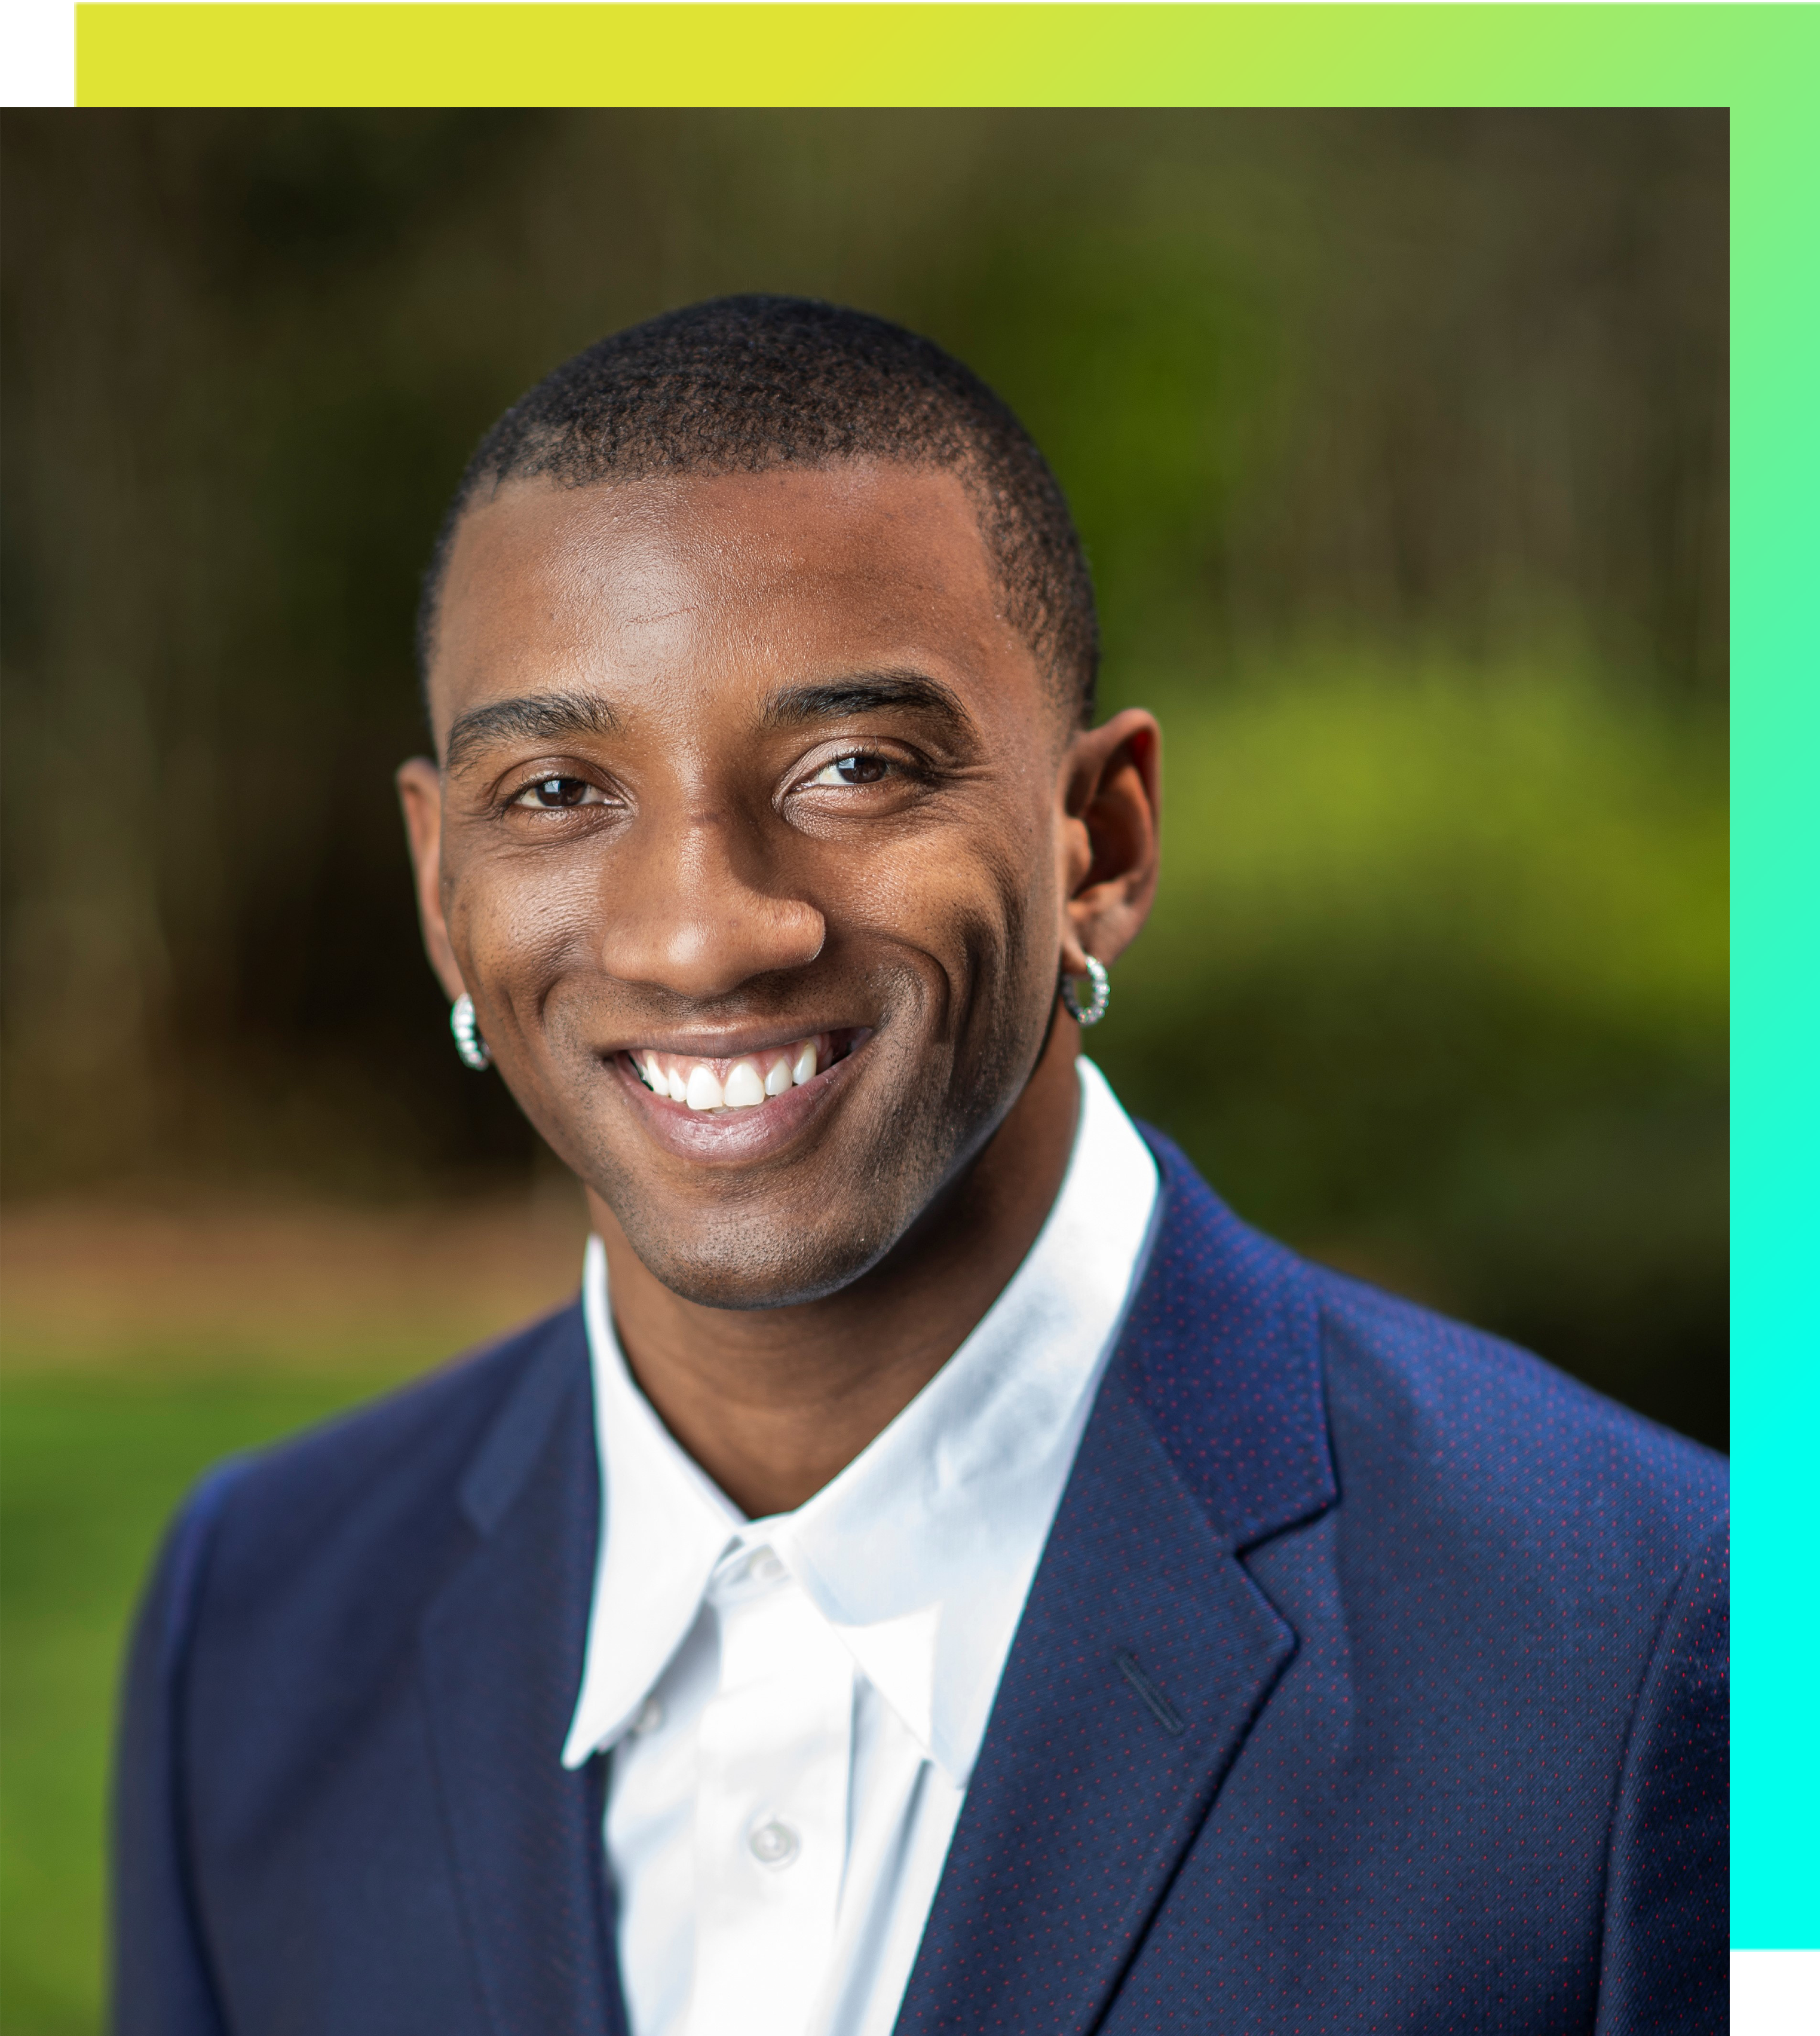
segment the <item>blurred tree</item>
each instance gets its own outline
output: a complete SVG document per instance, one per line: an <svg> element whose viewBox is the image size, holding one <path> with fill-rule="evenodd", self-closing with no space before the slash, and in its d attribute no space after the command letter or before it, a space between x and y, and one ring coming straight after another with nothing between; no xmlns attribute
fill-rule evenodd
<svg viewBox="0 0 1820 2036"><path fill-rule="evenodd" d="M1726 123L1722 113L13 113L4 128L4 372L5 1050L9 1193L209 1180L356 1195L417 1193L531 1164L532 1141L499 1087L458 1069L414 929L388 773L421 740L409 654L416 572L466 451L499 409L556 360L618 324L718 290L799 289L862 304L931 332L997 383L1047 447L1077 507L1105 602L1109 703L1147 697L1170 726L1168 877L1157 929L1123 971L1103 1058L1135 1102L1181 1136L1238 1206L1309 1246L1477 1315L1701 1434L1722 1432Z"/></svg>

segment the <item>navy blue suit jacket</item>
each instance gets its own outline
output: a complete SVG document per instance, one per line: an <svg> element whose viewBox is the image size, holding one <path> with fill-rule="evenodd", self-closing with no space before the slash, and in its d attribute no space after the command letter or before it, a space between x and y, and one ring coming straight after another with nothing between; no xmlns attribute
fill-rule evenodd
<svg viewBox="0 0 1820 2036"><path fill-rule="evenodd" d="M1524 1353L1304 1262L1242 1225L1160 1140L1166 1194L1151 1257L1094 1411L1015 1642L898 2026L903 2036L1112 2036L1710 2031L1724 2027L1726 1499L1722 1461L1596 1398ZM600 1510L588 1358L575 1306L474 1358L299 1442L219 1470L194 1495L168 1540L134 1644L117 1774L115 2018L120 2036L608 2036L624 2029L602 1838L602 1763L570 1773L559 1759L579 1684Z"/></svg>

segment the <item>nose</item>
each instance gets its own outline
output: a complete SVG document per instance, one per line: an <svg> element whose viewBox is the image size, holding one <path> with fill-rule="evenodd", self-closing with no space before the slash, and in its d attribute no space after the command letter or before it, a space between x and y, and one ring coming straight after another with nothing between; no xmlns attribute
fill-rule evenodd
<svg viewBox="0 0 1820 2036"><path fill-rule="evenodd" d="M707 809L665 820L654 816L633 858L616 858L602 960L610 975L693 1001L729 996L755 978L808 966L820 953L826 936L826 920L812 903L792 894L782 858L767 849L760 829L726 809Z"/></svg>

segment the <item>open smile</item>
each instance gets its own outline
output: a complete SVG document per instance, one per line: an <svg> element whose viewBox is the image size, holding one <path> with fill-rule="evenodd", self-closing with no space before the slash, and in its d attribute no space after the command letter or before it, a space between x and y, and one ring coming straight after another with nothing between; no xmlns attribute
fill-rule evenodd
<svg viewBox="0 0 1820 2036"><path fill-rule="evenodd" d="M707 1058L650 1048L631 1049L625 1057L647 1090L699 1112L758 1108L813 1081L817 1075L847 1056L861 1035L856 1027L820 1032L734 1058Z"/></svg>
<svg viewBox="0 0 1820 2036"><path fill-rule="evenodd" d="M747 1159L767 1154L787 1141L844 1085L853 1056L871 1037L871 1028L848 1027L808 1034L731 1053L705 1055L655 1045L616 1051L611 1058L654 1135L681 1157Z"/></svg>

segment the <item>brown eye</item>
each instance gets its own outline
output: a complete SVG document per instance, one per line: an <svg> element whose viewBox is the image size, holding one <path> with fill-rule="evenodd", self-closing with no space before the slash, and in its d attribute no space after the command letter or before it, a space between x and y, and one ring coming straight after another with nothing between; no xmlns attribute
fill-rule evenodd
<svg viewBox="0 0 1820 2036"><path fill-rule="evenodd" d="M855 786L877 782L887 775L891 767L886 760L875 756L856 754L839 758L823 768L810 782L818 786Z"/></svg>
<svg viewBox="0 0 1820 2036"><path fill-rule="evenodd" d="M589 803L604 803L603 794L587 781L575 777L550 777L525 789L513 802L516 805L548 810L571 808Z"/></svg>

